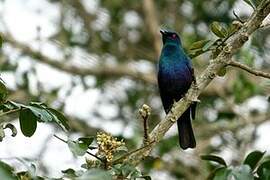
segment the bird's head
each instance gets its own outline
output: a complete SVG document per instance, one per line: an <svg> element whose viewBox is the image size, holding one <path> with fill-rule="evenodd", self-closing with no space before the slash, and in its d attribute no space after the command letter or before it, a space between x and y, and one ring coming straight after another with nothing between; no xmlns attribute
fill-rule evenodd
<svg viewBox="0 0 270 180"><path fill-rule="evenodd" d="M160 31L161 35L162 33L162 38L163 44L170 43L168 42L173 43L175 43L181 45L181 41L180 38L177 33L173 31L170 31L162 29Z"/></svg>

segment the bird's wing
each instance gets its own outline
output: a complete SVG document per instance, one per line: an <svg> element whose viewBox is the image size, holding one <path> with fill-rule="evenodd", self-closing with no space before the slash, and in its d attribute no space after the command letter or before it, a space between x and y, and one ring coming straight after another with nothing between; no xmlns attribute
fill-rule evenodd
<svg viewBox="0 0 270 180"><path fill-rule="evenodd" d="M162 71L160 68L158 75L158 83L160 95L165 112L168 113L170 110L173 104L173 99L172 95L169 91L168 88L174 84L171 84L171 80L167 77L160 71Z"/></svg>

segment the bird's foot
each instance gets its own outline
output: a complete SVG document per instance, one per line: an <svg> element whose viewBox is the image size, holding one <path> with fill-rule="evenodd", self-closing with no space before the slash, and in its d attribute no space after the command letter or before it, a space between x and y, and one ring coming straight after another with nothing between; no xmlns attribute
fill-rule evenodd
<svg viewBox="0 0 270 180"><path fill-rule="evenodd" d="M172 116L170 119L171 122L175 123L177 120L175 116Z"/></svg>
<svg viewBox="0 0 270 180"><path fill-rule="evenodd" d="M193 83L193 86L195 90L199 90L199 89L198 85L196 81L191 82Z"/></svg>
<svg viewBox="0 0 270 180"><path fill-rule="evenodd" d="M172 114L170 118L170 121L174 123L175 122L177 121L177 117L175 115L175 111L176 113L175 109L172 109Z"/></svg>

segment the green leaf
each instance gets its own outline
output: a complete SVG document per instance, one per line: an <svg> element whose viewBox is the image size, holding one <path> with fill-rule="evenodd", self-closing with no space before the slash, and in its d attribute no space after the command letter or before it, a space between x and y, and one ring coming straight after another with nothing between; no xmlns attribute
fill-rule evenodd
<svg viewBox="0 0 270 180"><path fill-rule="evenodd" d="M228 34L231 35L236 31L237 31L238 28L237 25L233 24L230 24L228 28Z"/></svg>
<svg viewBox="0 0 270 180"><path fill-rule="evenodd" d="M265 172L267 171L265 170L270 171L270 160L268 160L264 162L258 167L257 171L257 175L258 173L259 177L263 177L264 176L264 172Z"/></svg>
<svg viewBox="0 0 270 180"><path fill-rule="evenodd" d="M247 157L245 159L243 163L244 164L249 165L252 170L254 170L256 167L258 163L262 158L264 156L265 152L257 151L252 151L254 152L249 153Z"/></svg>
<svg viewBox="0 0 270 180"><path fill-rule="evenodd" d="M217 73L217 75L222 77L225 76L226 72L226 67L222 67Z"/></svg>
<svg viewBox="0 0 270 180"><path fill-rule="evenodd" d="M129 177L127 176L132 173L137 171L137 169L133 166L129 164L125 164L121 166L122 175L125 177Z"/></svg>
<svg viewBox="0 0 270 180"><path fill-rule="evenodd" d="M206 43L207 45L207 43L211 41L209 40L202 40L195 42L189 47L189 51L190 50L200 49L204 47Z"/></svg>
<svg viewBox="0 0 270 180"><path fill-rule="evenodd" d="M74 155L79 156L83 156L86 152L88 148L88 146L86 144L82 143L80 143L77 141L68 140L67 143L69 148Z"/></svg>
<svg viewBox="0 0 270 180"><path fill-rule="evenodd" d="M38 120L42 122L51 122L53 120L53 116L45 109L41 106L36 104L33 104L26 107L29 108L35 115L36 117L37 115Z"/></svg>
<svg viewBox="0 0 270 180"><path fill-rule="evenodd" d="M219 171L223 171L221 170L226 169L226 167L220 167L216 168L212 171L210 173L207 178L207 180L213 180L216 175L216 173Z"/></svg>
<svg viewBox="0 0 270 180"><path fill-rule="evenodd" d="M88 147L91 143L92 145L92 143L94 139L94 137L82 137L78 138L77 142L78 140L80 144L81 143L86 144L84 145Z"/></svg>
<svg viewBox="0 0 270 180"><path fill-rule="evenodd" d="M14 137L17 135L17 131L16 127L12 124L9 123L5 125L4 128L4 129L9 128L11 130L12 134L11 136Z"/></svg>
<svg viewBox="0 0 270 180"><path fill-rule="evenodd" d="M135 180L139 178L140 180L140 178L144 178L144 176L142 176L141 172L137 170L135 171L134 171L130 174L130 178L131 180Z"/></svg>
<svg viewBox="0 0 270 180"><path fill-rule="evenodd" d="M270 170L268 169L263 169L263 173L260 177L260 180L269 180L270 178Z"/></svg>
<svg viewBox="0 0 270 180"><path fill-rule="evenodd" d="M122 171L121 170L122 164L115 164L114 166L113 164L111 171L112 169L112 173L114 173L116 175L122 175Z"/></svg>
<svg viewBox="0 0 270 180"><path fill-rule="evenodd" d="M225 38L227 35L227 30L218 22L214 21L210 26L211 31L217 36L221 38Z"/></svg>
<svg viewBox="0 0 270 180"><path fill-rule="evenodd" d="M8 93L8 91L4 83L0 80L0 104L4 103L6 100Z"/></svg>
<svg viewBox="0 0 270 180"><path fill-rule="evenodd" d="M78 177L75 170L70 168L68 169L60 171L64 174L65 174L65 177L73 178Z"/></svg>
<svg viewBox="0 0 270 180"><path fill-rule="evenodd" d="M6 180L17 180L17 179L14 174L13 171L14 173L14 169L12 167L5 163L1 161L0 162L0 175L1 179Z"/></svg>
<svg viewBox="0 0 270 180"><path fill-rule="evenodd" d="M112 176L109 173L109 172L99 169L91 169L87 171L83 174L83 175L77 178L77 180L112 180Z"/></svg>
<svg viewBox="0 0 270 180"><path fill-rule="evenodd" d="M60 112L56 110L51 108L46 108L50 111L49 112L53 114L53 121L54 121L63 128L63 129L68 131L70 128L68 124L68 119Z"/></svg>
<svg viewBox="0 0 270 180"><path fill-rule="evenodd" d="M231 176L235 178L233 179L240 180L253 180L254 178L252 174L252 172L251 168L247 165L241 165L240 167L236 167L232 169Z"/></svg>
<svg viewBox="0 0 270 180"><path fill-rule="evenodd" d="M3 138L4 140L5 134L4 129L2 125L0 125L0 142L2 142Z"/></svg>
<svg viewBox="0 0 270 180"><path fill-rule="evenodd" d="M188 52L190 58L194 58L204 53L206 53L201 49L195 49L197 50L192 50Z"/></svg>
<svg viewBox="0 0 270 180"><path fill-rule="evenodd" d="M216 42L216 40L212 40L210 41L203 46L202 49L204 51L208 51L210 47L212 47Z"/></svg>
<svg viewBox="0 0 270 180"><path fill-rule="evenodd" d="M3 43L3 39L1 35L0 37L0 48L2 48Z"/></svg>
<svg viewBox="0 0 270 180"><path fill-rule="evenodd" d="M231 172L231 170L226 168L227 167L221 167L223 168L219 168L216 172L214 176L213 180L227 180L229 176L229 175Z"/></svg>
<svg viewBox="0 0 270 180"><path fill-rule="evenodd" d="M22 107L19 103L16 103L12 101L6 101L3 105L6 109L7 110L18 109Z"/></svg>
<svg viewBox="0 0 270 180"><path fill-rule="evenodd" d="M200 156L202 160L212 161L217 163L221 165L227 166L226 163L223 158L219 157L220 156L210 155L202 155Z"/></svg>
<svg viewBox="0 0 270 180"><path fill-rule="evenodd" d="M120 176L126 177L130 177L132 179L141 178L142 174L136 169L136 167L131 165L127 163L122 163L124 164L117 164L112 167L112 172L117 175Z"/></svg>
<svg viewBox="0 0 270 180"><path fill-rule="evenodd" d="M30 109L26 108L27 109L22 109L20 112L19 118L20 126L22 132L24 136L29 137L30 137L35 133L37 126L37 122L38 118L37 117Z"/></svg>
<svg viewBox="0 0 270 180"><path fill-rule="evenodd" d="M190 48L189 52L188 52L190 57L193 58L198 56L210 50L211 47L215 47L217 42L222 39L217 39L219 40L201 40L206 42L199 42L201 41L195 42L195 45L192 44L193 47Z"/></svg>

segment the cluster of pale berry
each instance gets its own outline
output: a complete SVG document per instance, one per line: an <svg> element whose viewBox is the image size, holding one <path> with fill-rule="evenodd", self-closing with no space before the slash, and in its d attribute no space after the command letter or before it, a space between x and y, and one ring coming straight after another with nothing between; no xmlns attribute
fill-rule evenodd
<svg viewBox="0 0 270 180"><path fill-rule="evenodd" d="M113 159L113 155L117 150L118 147L123 146L126 144L122 141L124 140L119 141L111 135L107 133L103 132L98 132L97 135L98 153L100 155L105 157L107 161L107 162L111 162Z"/></svg>

